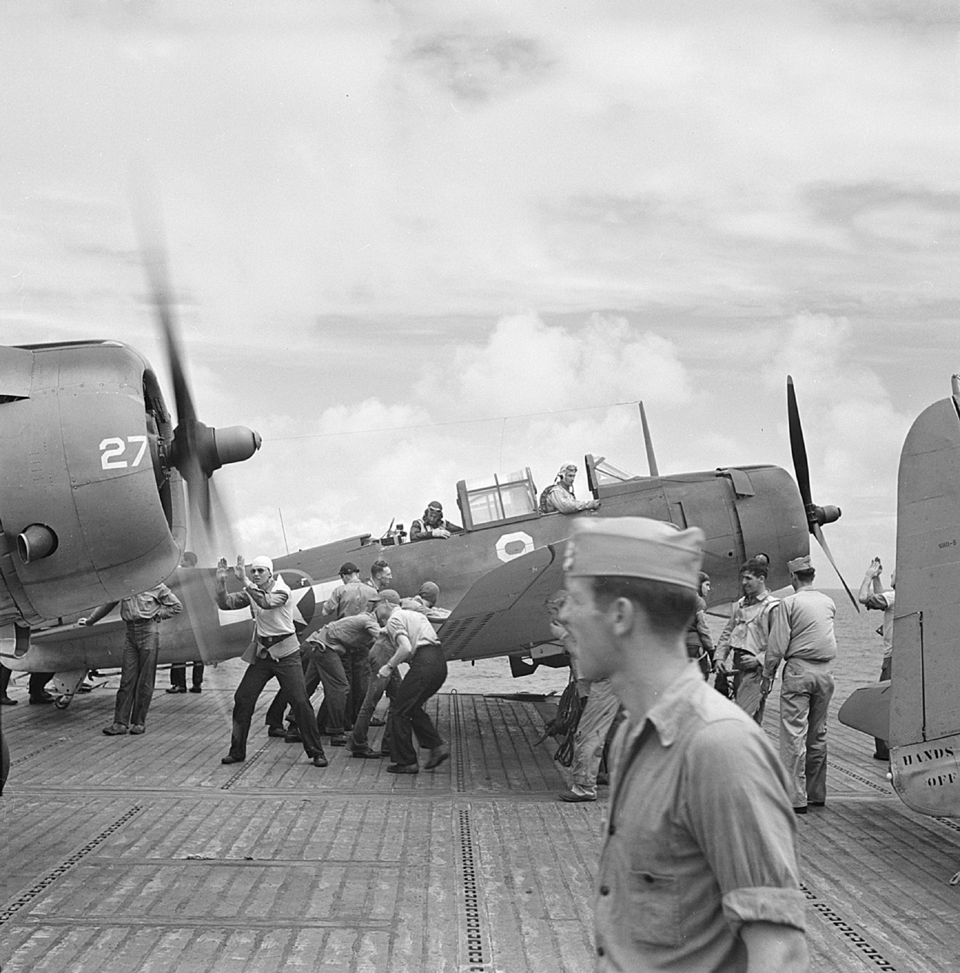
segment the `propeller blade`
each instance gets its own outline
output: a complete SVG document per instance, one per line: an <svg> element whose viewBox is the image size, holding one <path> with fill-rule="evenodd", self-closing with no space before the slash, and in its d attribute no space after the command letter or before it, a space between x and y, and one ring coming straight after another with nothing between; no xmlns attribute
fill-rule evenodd
<svg viewBox="0 0 960 973"><path fill-rule="evenodd" d="M790 444L795 473L801 497L806 509L812 504L808 461L792 377L788 375L787 380L787 403L789 434Z"/></svg>
<svg viewBox="0 0 960 973"><path fill-rule="evenodd" d="M211 485L209 480L201 471L198 464L194 459L182 472L187 485L189 508L189 535L191 542L199 548L205 545L210 547L210 552L215 554L218 549L215 544L207 543L207 539L212 537L211 502L210 497Z"/></svg>
<svg viewBox="0 0 960 973"><path fill-rule="evenodd" d="M236 542L233 530L233 520L228 511L227 506L214 480L210 480L209 485L210 517L210 524L209 537L219 557L221 552L227 551L234 557L240 552Z"/></svg>
<svg viewBox="0 0 960 973"><path fill-rule="evenodd" d="M226 463L239 462L251 457L262 444L258 434L240 426L216 430L199 421L186 374L186 366L174 312L167 256L158 205L144 165L138 163L131 166L132 212L153 302L165 343L174 389L177 424L169 454L169 461L180 473L186 483L195 536L211 533L210 475Z"/></svg>
<svg viewBox="0 0 960 973"><path fill-rule="evenodd" d="M176 592L184 607L184 613L188 618L196 647L196 659L208 666L214 666L232 655L224 637L216 602L216 590L215 569L207 566L185 567L181 565L176 574ZM217 692L212 695L214 703L223 716L227 716L229 694ZM216 688L226 688L217 684L224 682L217 669L208 670L206 679L211 681Z"/></svg>
<svg viewBox="0 0 960 973"><path fill-rule="evenodd" d="M829 560L842 584L856 611L860 613L860 607L858 602L842 575L836 563L828 545L825 537L819 524L814 523L812 526L812 532Z"/></svg>
<svg viewBox="0 0 960 973"><path fill-rule="evenodd" d="M196 412L186 378L184 360L180 346L178 330L174 316L166 247L156 199L143 165L133 165L131 169L132 209L136 233L138 239L154 305L164 338L173 381L178 424L188 423L196 420Z"/></svg>
<svg viewBox="0 0 960 973"><path fill-rule="evenodd" d="M241 552L237 546L233 530L233 522L214 480L203 478L203 508L198 504L191 503L189 512L188 535L190 549L196 553L200 564L205 567L215 566L220 556L227 556L229 560Z"/></svg>
<svg viewBox="0 0 960 973"><path fill-rule="evenodd" d="M190 546L197 557L197 568L180 568L176 576L180 586L180 593L198 651L198 657L206 664L215 663L228 657L230 653L225 641L216 606L215 566L219 557L225 553L231 563L239 551L234 538L231 519L214 481L203 479L209 506L209 517L202 518L198 509L191 504L190 517Z"/></svg>

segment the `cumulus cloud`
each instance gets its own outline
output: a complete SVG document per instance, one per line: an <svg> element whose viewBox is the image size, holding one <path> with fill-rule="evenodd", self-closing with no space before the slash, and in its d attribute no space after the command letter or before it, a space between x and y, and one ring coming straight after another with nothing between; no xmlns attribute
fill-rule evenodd
<svg viewBox="0 0 960 973"><path fill-rule="evenodd" d="M533 313L502 318L484 343L460 347L449 366L435 368L428 355L421 370L412 357L407 365L411 375L422 374L404 403L389 404L377 396L330 406L313 419L270 413L249 418L266 430L263 455L242 466L242 479L256 487L245 490L244 504L255 508L240 516L240 530L253 547L279 542L280 506L289 544L298 548L352 533L385 530L392 518L408 524L434 496L455 512L455 483L530 467L539 488L549 483L562 461L578 462L587 451L639 471L642 446L636 400L676 406L691 395L687 370L675 345L662 336L630 327L625 320L596 314L574 329L546 323Z"/></svg>
<svg viewBox="0 0 960 973"><path fill-rule="evenodd" d="M538 80L548 69L550 60L536 39L514 36L508 32L482 34L467 26L462 32L446 32L412 42L404 57L407 63L422 69L463 102L483 102L490 98L507 96Z"/></svg>
<svg viewBox="0 0 960 973"><path fill-rule="evenodd" d="M786 373L793 375L810 469L811 489L815 503L841 506L843 518L825 532L835 554L849 565L856 550L861 561L870 545L892 547L896 512L896 472L903 441L914 416L899 413L876 371L860 360L861 343L871 337L846 319L823 314L800 314L784 324L780 347L762 374L769 389L780 387ZM788 437L785 420L781 426L783 437Z"/></svg>
<svg viewBox="0 0 960 973"><path fill-rule="evenodd" d="M893 507L896 453L907 422L928 401L956 320L958 225L954 8L940 0L831 0L770 11L758 0L567 5L413 2L367 3L131 4L12 4L0 16L0 50L8 84L1 106L0 215L5 340L19 342L105 336L130 342L164 370L127 215L126 168L134 149L153 167L165 212L172 270L200 415L212 423L244 422L266 435L261 456L221 474L244 532L259 549L280 550L279 507L292 544L310 544L417 515L432 495L451 505L455 480L530 465L541 486L563 461L599 452L631 470L645 469L635 401L645 400L662 470L679 472L754 461L790 466L783 401L784 374L796 378L818 500L846 504L842 525Z"/></svg>
<svg viewBox="0 0 960 973"><path fill-rule="evenodd" d="M500 318L484 348L461 348L450 375L428 375L418 390L422 399L442 398L456 414L469 415L488 410L493 403L507 415L601 406L640 399L675 404L690 397L690 382L673 343L656 333L635 329L623 316L593 314L578 328L551 327L533 312Z"/></svg>

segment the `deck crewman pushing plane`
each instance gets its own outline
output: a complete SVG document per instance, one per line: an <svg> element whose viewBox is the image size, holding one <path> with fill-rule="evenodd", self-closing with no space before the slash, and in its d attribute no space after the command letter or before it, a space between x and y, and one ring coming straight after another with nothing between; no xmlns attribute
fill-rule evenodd
<svg viewBox="0 0 960 973"><path fill-rule="evenodd" d="M763 732L742 710L705 683L697 667L689 663L683 637L695 609L703 532L638 517L584 520L568 544L565 561L566 597L557 616L574 638L573 648L580 673L587 679L609 678L627 713L611 749L612 787L597 878L596 947L600 971L670 970L679 973L770 973L800 973L808 967L803 894L800 889L794 842L796 822L789 799L787 774Z"/></svg>

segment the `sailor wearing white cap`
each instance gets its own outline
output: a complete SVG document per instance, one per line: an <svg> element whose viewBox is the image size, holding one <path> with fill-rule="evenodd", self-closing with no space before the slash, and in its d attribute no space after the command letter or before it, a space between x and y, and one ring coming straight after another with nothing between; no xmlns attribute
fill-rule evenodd
<svg viewBox="0 0 960 973"><path fill-rule="evenodd" d="M316 717L307 694L294 621L294 605L289 588L281 576L273 574L273 562L269 557L259 556L250 564L248 576L244 558L239 556L233 572L244 588L238 592L227 592L226 585L229 571L225 557L219 559L216 575L216 595L218 606L225 611L249 607L254 618L253 640L242 657L248 666L235 693L230 752L221 762L227 764L243 762L246 756L246 743L256 702L267 682L275 676L291 704L302 736L303 748L316 766L325 767L327 763L316 724Z"/></svg>

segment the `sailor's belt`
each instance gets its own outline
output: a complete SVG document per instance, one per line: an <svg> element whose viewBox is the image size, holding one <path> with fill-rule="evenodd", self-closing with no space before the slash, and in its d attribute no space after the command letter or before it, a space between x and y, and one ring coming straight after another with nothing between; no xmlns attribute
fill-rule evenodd
<svg viewBox="0 0 960 973"><path fill-rule="evenodd" d="M269 648L295 635L294 631L288 633L271 636L266 636L258 634L256 638L258 645L265 648Z"/></svg>
<svg viewBox="0 0 960 973"><path fill-rule="evenodd" d="M761 665L760 661L757 656L747 650L734 648L734 665L742 671L749 672L759 669Z"/></svg>

